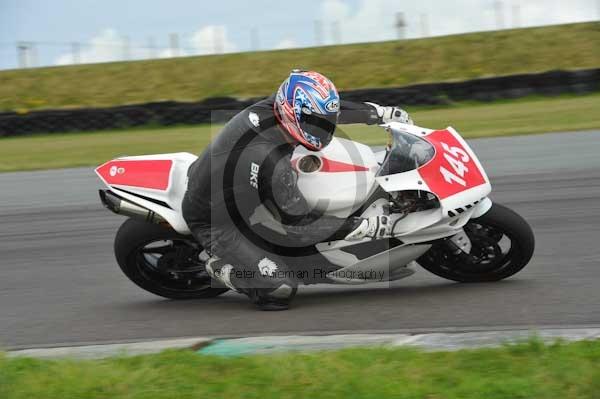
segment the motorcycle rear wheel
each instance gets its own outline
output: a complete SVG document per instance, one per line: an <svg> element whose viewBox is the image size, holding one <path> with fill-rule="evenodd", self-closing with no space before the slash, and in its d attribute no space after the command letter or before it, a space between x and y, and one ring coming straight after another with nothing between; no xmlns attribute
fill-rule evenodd
<svg viewBox="0 0 600 399"><path fill-rule="evenodd" d="M227 291L227 289L211 288L211 278L206 272L204 263L198 258L198 254L202 251L202 247L190 236L184 236L167 227L134 219L128 219L120 227L115 238L114 250L117 261L122 271L130 280L143 289L156 295L171 299L194 299L215 297Z"/></svg>
<svg viewBox="0 0 600 399"><path fill-rule="evenodd" d="M465 232L471 241L472 247L469 255L462 253L454 254L450 245L444 241L436 242L432 248L417 260L420 265L430 272L443 278L459 282L488 282L497 281L510 277L524 268L530 260L534 252L535 242L533 231L527 222L519 215L507 207L494 203L489 211L480 217L469 221L464 228Z"/></svg>

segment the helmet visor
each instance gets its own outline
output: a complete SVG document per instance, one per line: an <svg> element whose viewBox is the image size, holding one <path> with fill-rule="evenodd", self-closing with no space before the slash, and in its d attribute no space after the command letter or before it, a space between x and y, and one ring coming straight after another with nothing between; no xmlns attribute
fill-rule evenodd
<svg viewBox="0 0 600 399"><path fill-rule="evenodd" d="M323 148L331 142L337 123L338 116L336 112L329 115L324 115L312 113L307 113L303 112L301 121L300 122L300 127L305 135L315 137L320 145L315 145L309 137L306 139L317 148Z"/></svg>

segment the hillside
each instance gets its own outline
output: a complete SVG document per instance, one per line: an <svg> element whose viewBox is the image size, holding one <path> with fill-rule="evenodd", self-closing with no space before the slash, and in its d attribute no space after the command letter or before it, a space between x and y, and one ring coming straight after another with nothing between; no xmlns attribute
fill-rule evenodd
<svg viewBox="0 0 600 399"><path fill-rule="evenodd" d="M403 86L408 84L469 79L479 77L564 69L592 68L600 66L600 23L578 24L467 34L433 38L288 50L168 59L43 68L24 70L0 71L0 110L16 110L25 111L30 109L95 106L108 106L164 100L192 101L215 96L232 96L245 97L267 95L275 89L292 67L315 69L329 76L341 90L362 88Z"/></svg>

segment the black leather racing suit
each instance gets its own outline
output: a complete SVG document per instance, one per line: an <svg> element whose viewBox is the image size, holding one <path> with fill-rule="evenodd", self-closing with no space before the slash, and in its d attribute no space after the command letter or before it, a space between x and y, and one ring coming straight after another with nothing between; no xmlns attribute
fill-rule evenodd
<svg viewBox="0 0 600 399"><path fill-rule="evenodd" d="M195 237L212 256L216 255L234 267L230 282L238 289L256 288L273 291L284 282L290 282L294 277L284 258L288 253L326 240L336 233L344 236L355 225L355 221L321 215L310 208L296 185L297 175L291 163L291 156L294 150L277 124L273 111L274 100L274 95L243 110L228 122L208 147L191 166L188 172L188 188L182 204L184 218ZM373 124L381 122L374 107L367 104L350 103L342 101L339 123L360 123ZM266 215L276 215L279 233L274 232L257 223Z"/></svg>

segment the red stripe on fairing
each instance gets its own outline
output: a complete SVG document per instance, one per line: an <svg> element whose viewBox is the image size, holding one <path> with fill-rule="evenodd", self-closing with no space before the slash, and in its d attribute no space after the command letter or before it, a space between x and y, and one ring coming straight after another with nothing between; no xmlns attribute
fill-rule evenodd
<svg viewBox="0 0 600 399"><path fill-rule="evenodd" d="M106 163L97 168L96 171L108 185L120 185L160 190L166 190L168 187L171 168L173 162L170 160L114 160Z"/></svg>
<svg viewBox="0 0 600 399"><path fill-rule="evenodd" d="M320 157L321 163L322 161L322 166L319 172L334 173L348 172L352 172L369 171L369 168L363 166L350 164L337 161L335 161ZM298 170L298 161L302 158L296 158L292 160L292 165L294 169Z"/></svg>
<svg viewBox="0 0 600 399"><path fill-rule="evenodd" d="M369 171L369 168L364 166L345 163L324 158L321 158L322 164L321 172L335 173L344 172L352 172Z"/></svg>

